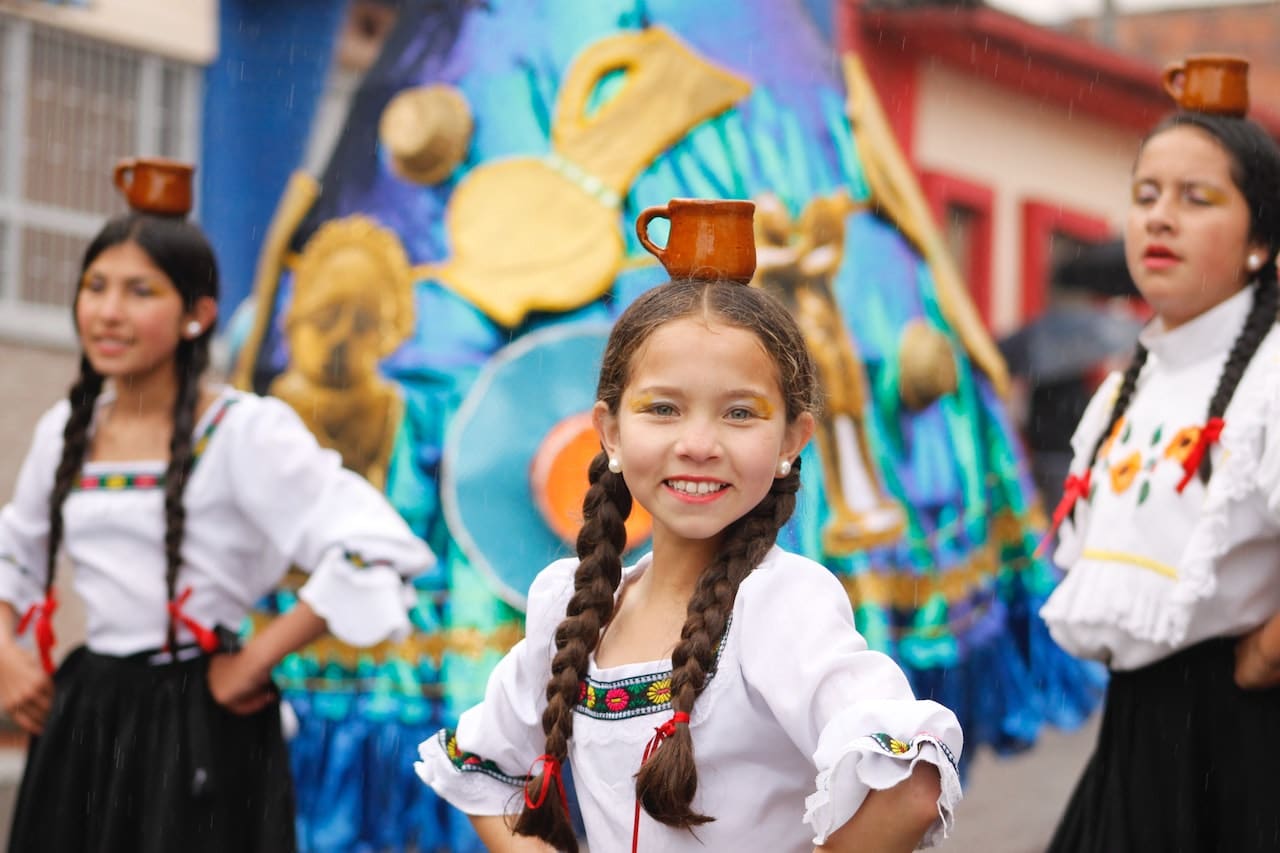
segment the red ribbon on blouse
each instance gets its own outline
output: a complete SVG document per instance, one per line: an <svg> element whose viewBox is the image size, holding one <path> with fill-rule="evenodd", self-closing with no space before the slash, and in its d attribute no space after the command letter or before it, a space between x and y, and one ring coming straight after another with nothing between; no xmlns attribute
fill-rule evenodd
<svg viewBox="0 0 1280 853"><path fill-rule="evenodd" d="M529 776L534 777L534 768L540 760L543 764L543 774L542 785L535 800L530 797L527 786L524 793L525 805L531 809L538 809L544 804L553 779L563 803L567 806L568 800L563 781L561 763L549 754L543 754L536 758L530 768Z"/></svg>
<svg viewBox="0 0 1280 853"><path fill-rule="evenodd" d="M172 618L179 622L191 632L200 648L205 652L211 654L219 648L219 641L215 632L203 626L182 610L192 595L192 587L187 587L178 597L176 601L168 602L167 608Z"/></svg>
<svg viewBox="0 0 1280 853"><path fill-rule="evenodd" d="M52 650L55 644L55 636L52 619L58 605L54 588L50 587L43 602L32 604L20 620L17 629L18 636L24 634L29 626L34 625L34 636L43 668L46 674L52 675L55 669L52 657Z"/></svg>
<svg viewBox="0 0 1280 853"><path fill-rule="evenodd" d="M1200 431L1199 436L1182 463L1184 472L1183 476L1176 488L1180 494L1195 475L1199 468L1204 456L1212 445L1218 441L1225 425L1224 419L1215 417L1208 420Z"/></svg>
<svg viewBox="0 0 1280 853"><path fill-rule="evenodd" d="M1033 556L1040 557L1044 550L1077 501L1088 496L1091 478L1091 469L1086 469L1082 475L1071 474L1065 479L1063 495L1054 511L1050 527L1038 545Z"/></svg>
<svg viewBox="0 0 1280 853"><path fill-rule="evenodd" d="M654 735L647 744L643 754L641 764L642 766L659 747L664 740L674 734L676 730L676 725L681 723L688 724L691 715L682 711L676 711L669 720L656 727ZM638 834L640 821L641 805L637 797L635 808L635 813L633 829L632 853L638 853Z"/></svg>

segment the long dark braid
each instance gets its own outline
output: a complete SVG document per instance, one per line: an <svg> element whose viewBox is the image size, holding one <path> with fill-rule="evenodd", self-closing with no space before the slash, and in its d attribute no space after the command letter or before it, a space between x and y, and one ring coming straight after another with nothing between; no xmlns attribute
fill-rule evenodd
<svg viewBox="0 0 1280 853"><path fill-rule="evenodd" d="M80 473L89 444L89 431L104 378L94 370L86 357L81 355L80 374L68 393L71 410L63 431L63 446L51 493L45 588L47 596L54 586L58 551L61 544L63 529L62 508Z"/></svg>
<svg viewBox="0 0 1280 853"><path fill-rule="evenodd" d="M793 513L800 481L798 457L789 475L775 479L769 492L752 510L729 527L717 561L701 575L690 602L680 641L672 653L672 710L691 714L696 698L701 694L715 665L718 648L726 630L740 584L760 564L776 540L779 531ZM681 725L641 767L636 781L637 799L654 820L680 829L703 824L714 818L692 811L691 804L697 789L697 771L689 726Z"/></svg>
<svg viewBox="0 0 1280 853"><path fill-rule="evenodd" d="M165 542L167 599L172 602L177 596L177 578L182 562L181 550L184 537L186 513L183 497L187 481L194 463L193 446L193 433L200 394L200 378L208 365L208 348L183 340L175 355L175 367L178 385L173 411L173 429L170 441L169 460L165 477ZM175 619L170 615L168 627L168 648L177 649Z"/></svg>
<svg viewBox="0 0 1280 853"><path fill-rule="evenodd" d="M587 674L589 657L597 645L603 628L613 616L614 596L621 579L621 557L626 543L625 521L631 511L632 497L622 477L609 471L607 455L599 453L589 467L589 488L584 500L584 522L577 539L577 552L580 562L574 577L574 593L555 635L556 652L552 664L552 674L546 689L548 703L541 720L546 738L545 753L561 764L565 762L581 683ZM540 808L524 807L514 826L515 833L542 838L559 850L578 851L576 837L569 818L568 805L561 800L555 781L544 778L549 771L544 767L526 784L527 797L534 798L545 788L547 797Z"/></svg>
<svg viewBox="0 0 1280 853"><path fill-rule="evenodd" d="M1102 447L1106 443L1130 404L1136 388L1137 381L1148 356L1148 350L1139 342L1123 376L1122 381L1115 398L1106 426L1094 443L1086 470L1091 469Z"/></svg>
<svg viewBox="0 0 1280 853"><path fill-rule="evenodd" d="M752 331L775 363L789 424L805 412L816 413L821 403L816 371L794 319L778 301L762 291L741 285L680 279L652 289L633 302L615 324L606 347L596 395L616 416L634 356L657 328L678 318L697 317ZM545 754L557 762L565 761L581 684L586 675L589 658L613 613L632 498L622 476L608 472L608 461L603 452L593 460L577 549L580 561L565 618L556 629L552 675L546 689L548 704L542 719L546 740ZM718 555L700 576L688 606L686 621L672 656L673 710L690 713L715 664L716 650L728 624L739 584L763 559L793 511L799 482L799 459L786 477L775 479L768 494L754 508L727 528ZM663 746L646 762L637 778L637 798L656 820L682 829L711 820L690 809L698 780L688 726L679 724ZM561 850L578 851L567 808L545 767L526 784L526 806L513 826L516 833L539 837Z"/></svg>

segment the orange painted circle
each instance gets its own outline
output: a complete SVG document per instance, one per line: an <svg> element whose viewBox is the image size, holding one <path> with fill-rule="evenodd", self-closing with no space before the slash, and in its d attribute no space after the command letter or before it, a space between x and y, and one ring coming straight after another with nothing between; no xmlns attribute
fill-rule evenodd
<svg viewBox="0 0 1280 853"><path fill-rule="evenodd" d="M582 503L589 485L588 472L592 460L600 451L599 439L592 425L590 412L584 412L567 417L555 425L543 439L535 455L530 471L530 485L535 504L551 530L570 546L574 546L582 521ZM652 530L652 517L635 502L626 523L627 537L626 548L630 550L648 539Z"/></svg>

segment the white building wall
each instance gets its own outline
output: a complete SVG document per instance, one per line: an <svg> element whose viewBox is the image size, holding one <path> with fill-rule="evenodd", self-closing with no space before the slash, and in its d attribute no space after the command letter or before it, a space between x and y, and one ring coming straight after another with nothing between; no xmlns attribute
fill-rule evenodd
<svg viewBox="0 0 1280 853"><path fill-rule="evenodd" d="M82 6L27 1L13 4L2 4L6 13L36 21L97 39L193 64L206 65L216 57L218 42L218 0L92 0Z"/></svg>
<svg viewBox="0 0 1280 853"><path fill-rule="evenodd" d="M992 231L992 324L997 334L1007 333L1019 325L1022 315L1022 204L1029 200L1060 204L1070 211L1106 219L1117 231L1122 224L1129 196L1129 173L1142 135L1087 116L1067 114L1066 107L1009 91L938 64L922 63L919 72L913 146L914 160L921 169L946 173L990 188L994 195Z"/></svg>

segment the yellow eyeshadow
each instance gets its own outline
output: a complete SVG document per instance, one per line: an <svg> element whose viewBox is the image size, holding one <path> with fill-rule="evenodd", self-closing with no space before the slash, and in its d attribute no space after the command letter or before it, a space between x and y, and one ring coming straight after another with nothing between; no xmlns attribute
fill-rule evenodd
<svg viewBox="0 0 1280 853"><path fill-rule="evenodd" d="M1192 191L1196 193L1206 202L1214 204L1222 204L1226 202L1228 197L1227 193L1211 187L1200 185L1201 186L1191 187Z"/></svg>
<svg viewBox="0 0 1280 853"><path fill-rule="evenodd" d="M774 409L770 402L766 399L761 397L752 397L750 400L751 404L756 407L759 415L763 418L771 418L774 413Z"/></svg>
<svg viewBox="0 0 1280 853"><path fill-rule="evenodd" d="M649 408L654 403L654 398L650 395L646 394L635 397L630 403L629 407L631 412L636 413L642 412Z"/></svg>

